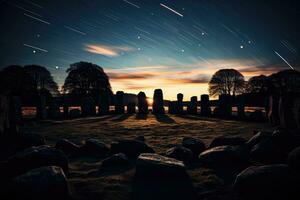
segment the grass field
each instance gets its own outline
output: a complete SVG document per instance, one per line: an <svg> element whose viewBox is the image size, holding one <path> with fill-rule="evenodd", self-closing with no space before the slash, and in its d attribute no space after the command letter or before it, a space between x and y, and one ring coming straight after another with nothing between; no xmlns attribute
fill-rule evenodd
<svg viewBox="0 0 300 200"><path fill-rule="evenodd" d="M79 144L85 139L92 138L97 139L109 145L112 142L121 139L132 139L143 134L148 145L154 148L157 153L163 153L169 148L175 144L180 144L183 137L188 136L194 137L202 140L208 145L214 137L222 135L240 136L246 138L250 138L255 130L273 130L267 123L257 123L204 118L189 115L181 116L170 115L156 116L151 114L147 115L115 115L59 121L52 121L32 122L23 127L24 130L40 134L46 138L47 143L54 145L58 139L65 138ZM134 176L134 167L123 170L99 170L101 165L101 160L84 158L70 159L70 171L69 180L73 196L77 199L131 199L134 192L133 180ZM223 179L219 177L210 169L205 168L201 166L193 166L188 168L188 173L191 178L192 183L199 197L211 192L220 197L224 196L222 193L226 185Z"/></svg>

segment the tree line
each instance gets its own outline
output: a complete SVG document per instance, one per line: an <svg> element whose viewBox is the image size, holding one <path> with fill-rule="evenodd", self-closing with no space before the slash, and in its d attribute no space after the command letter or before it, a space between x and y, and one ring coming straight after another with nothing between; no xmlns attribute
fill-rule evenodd
<svg viewBox="0 0 300 200"><path fill-rule="evenodd" d="M95 64L87 62L78 62L70 65L66 72L68 73L61 91L59 89L50 72L45 67L37 65L27 65L23 67L16 65L9 66L0 71L0 92L15 96L20 96L24 99L29 98L33 98L42 94L48 96L57 96L62 95L77 96L81 97L86 95L95 97L105 91L112 95L113 95L108 75L104 72L103 68ZM211 96L215 96L223 94L236 95L244 93L257 93L261 94L280 93L281 91L300 92L300 72L295 70L284 70L273 74L269 76L262 75L251 77L247 82L241 73L234 69L221 69L214 74L208 84L208 89Z"/></svg>

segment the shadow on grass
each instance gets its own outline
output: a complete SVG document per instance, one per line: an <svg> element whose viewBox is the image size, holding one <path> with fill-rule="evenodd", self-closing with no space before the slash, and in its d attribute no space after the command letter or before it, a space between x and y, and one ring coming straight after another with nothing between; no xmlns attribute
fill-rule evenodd
<svg viewBox="0 0 300 200"><path fill-rule="evenodd" d="M124 114L116 118L111 120L112 121L121 122L126 120L132 116L134 115L132 114Z"/></svg>
<svg viewBox="0 0 300 200"><path fill-rule="evenodd" d="M156 114L154 115L157 121L159 122L171 124L172 123L176 123L176 121L167 115L165 114Z"/></svg>

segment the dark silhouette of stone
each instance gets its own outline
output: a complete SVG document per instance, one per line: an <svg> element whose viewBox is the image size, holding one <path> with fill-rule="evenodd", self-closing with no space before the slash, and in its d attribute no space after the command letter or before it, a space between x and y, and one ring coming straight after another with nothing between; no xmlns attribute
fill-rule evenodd
<svg viewBox="0 0 300 200"><path fill-rule="evenodd" d="M10 99L8 96L2 95L0 93L0 135L3 136L9 135L10 130L14 130L15 133L17 131L17 127L15 123L11 123L15 120L11 118L15 116L11 115L11 108Z"/></svg>
<svg viewBox="0 0 300 200"><path fill-rule="evenodd" d="M229 146L233 146L244 145L247 141L247 140L241 137L235 136L221 136L214 138L211 143L209 147L210 148L211 148L219 146L224 146L228 145Z"/></svg>
<svg viewBox="0 0 300 200"><path fill-rule="evenodd" d="M155 89L153 99L153 113L156 114L164 114L165 112L164 106L163 93L161 89Z"/></svg>
<svg viewBox="0 0 300 200"><path fill-rule="evenodd" d="M65 104L63 106L63 112L64 118L68 118L69 116L69 106Z"/></svg>
<svg viewBox="0 0 300 200"><path fill-rule="evenodd" d="M251 148L260 142L271 137L272 136L272 132L261 131L257 133L251 138L246 142L246 145Z"/></svg>
<svg viewBox="0 0 300 200"><path fill-rule="evenodd" d="M69 117L72 118L77 118L81 117L81 111L78 109L71 109L69 112Z"/></svg>
<svg viewBox="0 0 300 200"><path fill-rule="evenodd" d="M67 180L63 171L60 167L54 166L44 166L46 167L37 168L32 170L13 179L13 184L12 193L13 199L37 200L43 199L47 200L60 199L68 199L69 195L69 189Z"/></svg>
<svg viewBox="0 0 300 200"><path fill-rule="evenodd" d="M289 93L285 93L280 97L279 102L279 111L278 109L279 115L279 119L280 127L292 130L297 128L297 119L296 115L298 115L300 114L296 112L298 111L299 112L300 111L299 109L297 110L295 105L296 105L297 96L294 94Z"/></svg>
<svg viewBox="0 0 300 200"><path fill-rule="evenodd" d="M146 144L143 142L136 140L121 140L117 142L111 144L111 151L114 153L123 153L127 155L129 157L136 157L140 155L142 153L154 153L154 150Z"/></svg>
<svg viewBox="0 0 300 200"><path fill-rule="evenodd" d="M299 191L300 188L299 179L297 179L297 175L290 170L287 165L279 164L277 165L253 166L248 168L241 172L236 178L234 185L234 189L237 194L239 199L244 200L280 200L284 199L295 200L300 198Z"/></svg>
<svg viewBox="0 0 300 200"><path fill-rule="evenodd" d="M190 114L197 114L197 96L193 96L192 98L191 96L191 99L188 105L187 112Z"/></svg>
<svg viewBox="0 0 300 200"><path fill-rule="evenodd" d="M130 114L136 113L136 104L134 103L129 103L127 106L127 113Z"/></svg>
<svg viewBox="0 0 300 200"><path fill-rule="evenodd" d="M201 115L207 117L211 116L211 110L209 100L209 95L205 94L203 95L201 95L201 100L200 104L201 108Z"/></svg>
<svg viewBox="0 0 300 200"><path fill-rule="evenodd" d="M46 102L46 96L44 95L40 95L38 101L39 99L37 107L37 117L38 119L42 119L42 120L47 118Z"/></svg>
<svg viewBox="0 0 300 200"><path fill-rule="evenodd" d="M48 113L49 113L49 117L53 119L59 119L60 117L60 108L58 102L56 100L52 100L50 105Z"/></svg>
<svg viewBox="0 0 300 200"><path fill-rule="evenodd" d="M18 149L21 150L31 147L44 145L46 144L45 139L44 137L38 134L32 133L25 133L21 134L17 137L15 142L18 143Z"/></svg>
<svg viewBox="0 0 300 200"><path fill-rule="evenodd" d="M138 110L139 114L148 114L149 110L148 109L148 104L145 93L143 92L139 92L138 97Z"/></svg>
<svg viewBox="0 0 300 200"><path fill-rule="evenodd" d="M176 112L176 102L172 101L169 101L168 104L168 113L173 114L177 113Z"/></svg>
<svg viewBox="0 0 300 200"><path fill-rule="evenodd" d="M232 100L231 95L223 94L219 96L219 117L224 118L230 118L232 114Z"/></svg>
<svg viewBox="0 0 300 200"><path fill-rule="evenodd" d="M68 174L68 160L66 156L62 151L52 147L45 145L41 146L35 147L31 147L19 152L13 156L8 159L4 166L5 170L0 173L5 173L0 176L7 177L14 177L22 174L28 171L39 167L48 166L58 166L62 168L64 170L65 174Z"/></svg>
<svg viewBox="0 0 300 200"><path fill-rule="evenodd" d="M271 124L275 126L275 125L279 125L280 121L279 116L279 97L275 95L269 97L269 111L268 115L269 121Z"/></svg>
<svg viewBox="0 0 300 200"><path fill-rule="evenodd" d="M180 94L177 94L177 98L176 111L175 113L178 114L182 114L183 112L183 97L184 97L182 93L178 93Z"/></svg>
<svg viewBox="0 0 300 200"><path fill-rule="evenodd" d="M249 118L251 121L260 122L264 122L266 119L264 113L260 110L255 110L255 111L250 113Z"/></svg>
<svg viewBox="0 0 300 200"><path fill-rule="evenodd" d="M81 114L83 117L90 116L94 116L96 113L96 109L95 100L91 97L83 97L81 101Z"/></svg>
<svg viewBox="0 0 300 200"><path fill-rule="evenodd" d="M198 155L206 149L206 147L204 143L200 140L190 137L184 137L182 141L182 146L183 146L191 150L192 151L194 156L197 157L198 157Z"/></svg>
<svg viewBox="0 0 300 200"><path fill-rule="evenodd" d="M103 89L101 91L100 89L99 98L99 107L98 114L101 115L105 115L109 114L110 98L110 94L109 90Z"/></svg>
<svg viewBox="0 0 300 200"><path fill-rule="evenodd" d="M115 108L115 113L118 114L124 114L125 110L124 105L124 93L123 91L119 91L116 93Z"/></svg>
<svg viewBox="0 0 300 200"><path fill-rule="evenodd" d="M66 139L61 139L56 143L55 148L59 149L65 153L66 155L71 156L78 156L80 153L80 147L77 145L73 143Z"/></svg>
<svg viewBox="0 0 300 200"><path fill-rule="evenodd" d="M121 167L125 167L130 165L129 159L128 158L125 154L121 153L117 153L119 154L115 154L107 158L102 161L102 165L101 166L105 168L110 168Z"/></svg>
<svg viewBox="0 0 300 200"><path fill-rule="evenodd" d="M298 98L295 98L293 106L293 112L295 117L296 129L296 134L298 134L299 136L300 132L300 97L296 97Z"/></svg>
<svg viewBox="0 0 300 200"><path fill-rule="evenodd" d="M194 156L193 157L193 152L189 149L180 145L178 145L176 146L171 148L166 151L166 156L172 158L182 161L187 164L191 162Z"/></svg>
<svg viewBox="0 0 300 200"><path fill-rule="evenodd" d="M238 118L241 119L245 119L245 96L243 95L237 95L236 98L237 110Z"/></svg>
<svg viewBox="0 0 300 200"><path fill-rule="evenodd" d="M290 168L298 172L300 172L300 146L299 146L289 153L288 158L288 164Z"/></svg>
<svg viewBox="0 0 300 200"><path fill-rule="evenodd" d="M187 176L186 175L186 173L185 166L182 161L179 161L175 159L162 156L157 154L149 153L143 153L138 157L136 165L136 177L139 178L144 179L144 178L148 179L165 178L169 178L174 179Z"/></svg>
<svg viewBox="0 0 300 200"><path fill-rule="evenodd" d="M80 148L82 154L86 155L87 156L100 157L104 157L109 155L110 151L109 147L103 143L98 141L99 140L93 139L90 139L86 140L84 145Z"/></svg>
<svg viewBox="0 0 300 200"><path fill-rule="evenodd" d="M22 120L22 101L20 97L18 96L14 96L12 97L13 109L14 113L16 122L18 124L20 124Z"/></svg>

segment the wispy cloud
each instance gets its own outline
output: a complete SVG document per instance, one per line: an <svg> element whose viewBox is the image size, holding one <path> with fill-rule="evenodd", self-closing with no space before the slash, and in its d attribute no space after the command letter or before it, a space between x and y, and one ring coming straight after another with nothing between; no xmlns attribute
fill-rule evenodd
<svg viewBox="0 0 300 200"><path fill-rule="evenodd" d="M114 46L100 45L90 44L86 44L84 48L85 51L92 53L106 56L110 57L114 57L118 56L123 52L127 52L132 51L135 49L127 46Z"/></svg>

